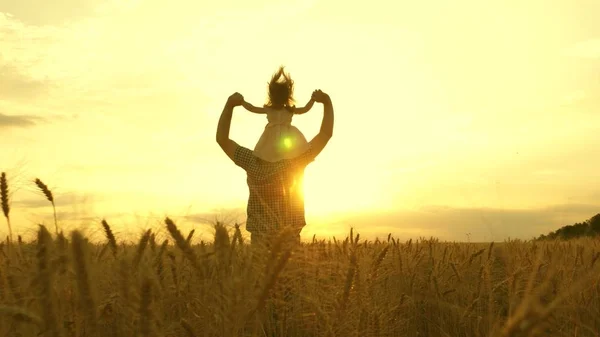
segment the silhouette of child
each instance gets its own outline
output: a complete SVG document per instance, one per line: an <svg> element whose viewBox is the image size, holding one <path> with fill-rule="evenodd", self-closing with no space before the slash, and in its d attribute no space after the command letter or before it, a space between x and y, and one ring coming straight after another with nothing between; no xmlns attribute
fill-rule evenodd
<svg viewBox="0 0 600 337"><path fill-rule="evenodd" d="M293 105L294 101L293 95L294 83L289 74L286 74L282 66L272 77L268 85L268 101L262 108L256 107L245 101L241 105L250 112L261 114L266 114L268 122L254 149L254 154L258 157L269 162L275 162L284 159L291 159L303 153L308 148L308 143L305 137L300 130L291 124L292 118L294 114L303 114L311 109L315 101L312 97L305 107L298 108Z"/></svg>

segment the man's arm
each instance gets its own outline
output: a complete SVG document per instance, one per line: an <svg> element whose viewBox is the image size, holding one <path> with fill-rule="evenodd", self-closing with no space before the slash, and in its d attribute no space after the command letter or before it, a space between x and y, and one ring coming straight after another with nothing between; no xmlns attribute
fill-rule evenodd
<svg viewBox="0 0 600 337"><path fill-rule="evenodd" d="M324 115L322 121L321 127L319 132L310 142L312 150L312 156L316 157L324 148L333 135L334 117L334 113L331 99L327 94L322 92L321 90L318 90L313 93L313 97L317 103L318 102L323 103L324 107Z"/></svg>
<svg viewBox="0 0 600 337"><path fill-rule="evenodd" d="M216 135L216 141L231 160L235 162L234 157L236 149L239 145L237 143L229 138L230 129L233 110L234 107L242 104L243 100L242 94L236 93L230 96L223 110L219 120Z"/></svg>

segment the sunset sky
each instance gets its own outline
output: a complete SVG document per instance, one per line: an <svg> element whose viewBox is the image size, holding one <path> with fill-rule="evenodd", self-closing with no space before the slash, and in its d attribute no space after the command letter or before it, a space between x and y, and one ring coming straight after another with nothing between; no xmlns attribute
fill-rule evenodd
<svg viewBox="0 0 600 337"><path fill-rule="evenodd" d="M38 177L55 191L59 219L65 228L83 227L91 233L98 232L103 217L124 233L138 234L145 227L157 227L167 214L186 229L218 219L243 221L248 193L243 170L233 164L215 143L216 124L227 97L236 90L255 106L264 104L267 80L282 63L295 79L297 104L304 105L315 88L330 94L336 111L334 135L327 147L306 171L305 186L307 225L302 236L344 236L352 226L365 237L385 236L391 232L402 239L435 236L445 240L500 241L509 237L527 239L568 224L585 220L600 212L600 47L600 2L589 0L555 1L537 0L371 1L287 0L162 1L152 0L0 0L0 171L7 171L12 192L12 225L17 234L33 233L36 223L51 223L51 207L30 181ZM266 117L235 108L231 138L252 149L266 124ZM324 107L318 103L309 113L294 118L294 123L310 140L319 129ZM1 218L0 235L7 235L6 226ZM210 238L210 228L201 237Z"/></svg>

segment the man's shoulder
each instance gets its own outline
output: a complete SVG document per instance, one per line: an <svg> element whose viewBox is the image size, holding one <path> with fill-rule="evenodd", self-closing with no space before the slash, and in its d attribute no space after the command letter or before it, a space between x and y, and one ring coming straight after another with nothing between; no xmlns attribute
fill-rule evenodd
<svg viewBox="0 0 600 337"><path fill-rule="evenodd" d="M235 155L238 156L249 156L253 155L253 152L249 149L241 145L238 145L235 150Z"/></svg>
<svg viewBox="0 0 600 337"><path fill-rule="evenodd" d="M309 143L305 151L296 157L290 160L291 163L295 166L306 166L313 162L315 158L314 152L311 144Z"/></svg>
<svg viewBox="0 0 600 337"><path fill-rule="evenodd" d="M268 180L270 177L275 176L285 171L286 166L284 159L277 162L271 162L265 161L256 156L253 151L242 146L238 146L235 151L234 156L234 163L245 170L250 178L254 180L261 181Z"/></svg>
<svg viewBox="0 0 600 337"><path fill-rule="evenodd" d="M245 169L247 169L249 165L254 164L255 164L256 161L256 157L252 151L244 146L238 145L235 150L234 153L234 163L239 166Z"/></svg>

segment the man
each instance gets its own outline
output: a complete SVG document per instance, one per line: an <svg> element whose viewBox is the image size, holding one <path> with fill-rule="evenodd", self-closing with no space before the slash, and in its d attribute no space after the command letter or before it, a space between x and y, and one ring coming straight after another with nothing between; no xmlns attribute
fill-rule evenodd
<svg viewBox="0 0 600 337"><path fill-rule="evenodd" d="M254 155L252 151L238 144L229 138L230 126L234 107L241 105L244 101L243 96L236 92L229 97L219 120L216 136L216 141L231 160L246 171L249 194L246 228L251 234L252 243L262 243L266 244L271 236L283 230L291 231L295 241L299 242L301 229L306 225L302 189L302 182L305 168L324 148L332 136L333 132L334 116L332 103L329 95L317 89L312 96L315 101L324 105L324 115L319 133L309 143L308 150L296 158L274 162L264 161Z"/></svg>

